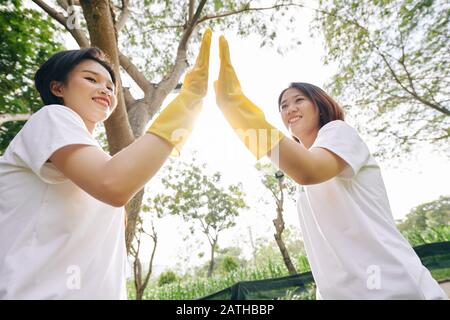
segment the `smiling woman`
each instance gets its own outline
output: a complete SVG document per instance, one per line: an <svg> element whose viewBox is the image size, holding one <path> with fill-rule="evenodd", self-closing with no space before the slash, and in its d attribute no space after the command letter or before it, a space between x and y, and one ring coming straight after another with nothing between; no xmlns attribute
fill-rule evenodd
<svg viewBox="0 0 450 320"><path fill-rule="evenodd" d="M355 129L345 122L343 110L331 97L318 87L307 83L293 83L279 94L278 105L282 120L296 141L287 137L265 120L264 112L243 94L239 81L232 65L227 40L221 36L219 45L221 65L218 80L215 84L217 104L229 123L238 134L244 130L254 132L256 143L242 134L238 137L257 158L266 155L285 173L299 184L297 207L305 248L317 288L317 299L448 299L445 294L422 263L413 249L397 229L393 218L379 165Z"/></svg>
<svg viewBox="0 0 450 320"><path fill-rule="evenodd" d="M341 106L321 89L309 83L301 83L297 82L290 85L287 89L283 90L279 96L278 102L279 108L283 122L291 133L300 130L305 145L306 140L313 140L315 138L314 131L316 127L320 128L331 121L340 120L344 120L344 111ZM293 134L293 139L299 142L298 138Z"/></svg>
<svg viewBox="0 0 450 320"><path fill-rule="evenodd" d="M107 119L117 105L115 86L117 78L100 49L92 48L59 52L48 59L36 73L35 84L45 105L31 117L20 132L13 139L0 160L0 299L126 299L125 273L126 257L124 233L124 204L152 178L175 148L181 149L178 133L175 138L173 132L182 128L185 140L190 132L201 109L201 102L207 90L211 30L206 30L197 61L193 69L187 73L182 89L179 94L163 111L150 128L149 132L112 157L103 151L92 135L96 124Z"/></svg>
<svg viewBox="0 0 450 320"><path fill-rule="evenodd" d="M113 111L117 103L115 92L115 76L110 66L103 60L101 51L95 48L91 49L57 53L50 59L44 63L36 74L35 78L36 86L45 104L62 104L76 112L81 117L91 135L97 123L106 120ZM76 65L68 72L66 71L67 65ZM61 65L66 67L61 68Z"/></svg>

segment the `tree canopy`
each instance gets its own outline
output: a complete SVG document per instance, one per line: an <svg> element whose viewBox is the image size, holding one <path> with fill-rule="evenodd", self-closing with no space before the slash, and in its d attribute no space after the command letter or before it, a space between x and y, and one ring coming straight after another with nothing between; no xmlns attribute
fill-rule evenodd
<svg viewBox="0 0 450 320"><path fill-rule="evenodd" d="M450 61L450 36L449 21L450 9L446 0L378 0L356 1L321 0L313 32L323 32L326 46L325 62L329 63L333 61L338 63L338 71L327 86L338 99L347 106L347 110L356 118L359 128L376 138L379 155L389 158L411 152L417 144L425 142L433 145L434 149L450 155L448 151L448 144L450 136L450 70L448 62Z"/></svg>
<svg viewBox="0 0 450 320"><path fill-rule="evenodd" d="M24 121L10 121L18 119L26 120L30 113L37 111L43 105L38 93L34 88L33 81L34 74L40 65L53 53L62 49L61 45L53 35L58 29L51 19L42 17L41 13L35 10L24 8L20 0L9 0L0 4L0 42L2 46L0 53L0 115L0 151L2 155L11 140L23 126Z"/></svg>

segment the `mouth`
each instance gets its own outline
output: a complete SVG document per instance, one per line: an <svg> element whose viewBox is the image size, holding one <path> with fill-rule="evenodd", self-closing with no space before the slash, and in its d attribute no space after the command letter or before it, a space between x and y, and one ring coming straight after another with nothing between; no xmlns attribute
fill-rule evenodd
<svg viewBox="0 0 450 320"><path fill-rule="evenodd" d="M302 116L295 116L293 117L288 120L288 124L291 125L300 120L301 118L302 120Z"/></svg>
<svg viewBox="0 0 450 320"><path fill-rule="evenodd" d="M108 108L109 106L110 108L110 103L109 99L102 97L95 97L91 99L98 103L103 105L103 106Z"/></svg>

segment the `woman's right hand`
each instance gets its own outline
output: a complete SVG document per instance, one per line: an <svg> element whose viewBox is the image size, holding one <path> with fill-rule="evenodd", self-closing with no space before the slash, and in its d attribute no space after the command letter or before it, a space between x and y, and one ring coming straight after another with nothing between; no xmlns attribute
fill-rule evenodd
<svg viewBox="0 0 450 320"><path fill-rule="evenodd" d="M283 137L282 133L265 120L265 116L262 110L248 99L243 93L238 79L231 62L228 43L223 35L219 40L220 60L221 62L218 80L214 84L216 95L216 101L223 114L245 145L255 156L258 159L267 154Z"/></svg>
<svg viewBox="0 0 450 320"><path fill-rule="evenodd" d="M220 67L219 76L218 80L214 82L214 87L216 95L216 102L220 108L231 107L237 103L244 98L240 83L231 62L228 43L224 36L220 36L219 41Z"/></svg>

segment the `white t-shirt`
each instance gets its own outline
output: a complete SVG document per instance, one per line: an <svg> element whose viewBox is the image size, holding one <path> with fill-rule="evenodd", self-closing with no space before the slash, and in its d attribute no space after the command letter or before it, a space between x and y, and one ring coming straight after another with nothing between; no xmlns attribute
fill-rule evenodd
<svg viewBox="0 0 450 320"><path fill-rule="evenodd" d="M126 259L124 232L124 209L111 206L95 199L68 179L47 160L57 150L64 146L75 144L91 145L100 147L90 134L80 116L69 108L59 105L47 105L33 115L12 141L0 160L0 299L126 299L125 273Z"/></svg>
<svg viewBox="0 0 450 320"><path fill-rule="evenodd" d="M347 163L347 167L337 176L325 182L313 185L299 186L298 213L307 254L317 287L317 299L447 299L446 295L422 263L410 245L397 230L391 211L380 169L366 145L355 130L344 121L336 120L328 123L321 128L316 139L311 148L323 148L333 152Z"/></svg>

